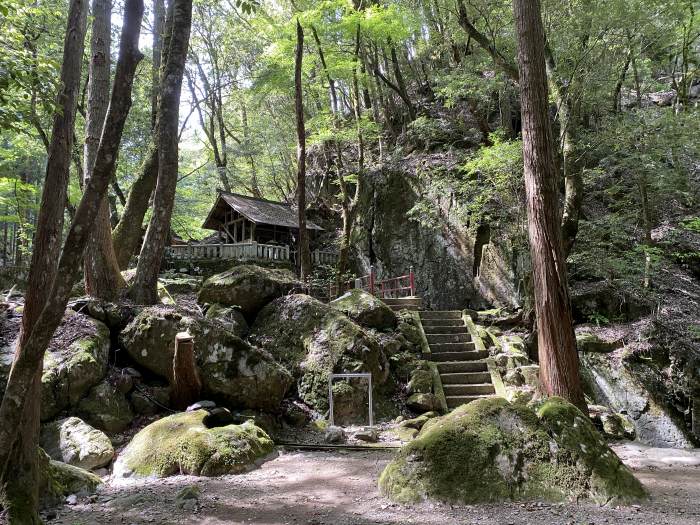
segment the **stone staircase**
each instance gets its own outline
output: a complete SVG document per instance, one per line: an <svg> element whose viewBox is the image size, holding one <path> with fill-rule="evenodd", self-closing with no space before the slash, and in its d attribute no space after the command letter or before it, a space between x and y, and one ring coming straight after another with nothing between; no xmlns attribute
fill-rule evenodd
<svg viewBox="0 0 700 525"><path fill-rule="evenodd" d="M422 300L420 297L410 296L412 297L388 298L382 298L381 300L393 310L397 311L401 310L418 311L422 308Z"/></svg>
<svg viewBox="0 0 700 525"><path fill-rule="evenodd" d="M487 363L488 352L476 349L460 311L420 311L419 315L430 351L428 358L436 364L442 383L448 409L452 409L462 404L481 398L496 395Z"/></svg>

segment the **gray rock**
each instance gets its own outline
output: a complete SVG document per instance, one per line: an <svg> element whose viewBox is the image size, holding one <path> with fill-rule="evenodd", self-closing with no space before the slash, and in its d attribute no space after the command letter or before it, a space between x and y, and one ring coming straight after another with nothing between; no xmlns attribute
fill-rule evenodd
<svg viewBox="0 0 700 525"><path fill-rule="evenodd" d="M207 400L203 400L195 403L187 407L185 411L189 412L201 409L208 409L216 407L216 403L212 401Z"/></svg>
<svg viewBox="0 0 700 525"><path fill-rule="evenodd" d="M433 392L433 376L431 371L418 369L413 372L410 380L407 386L408 394L413 394L420 393L427 394Z"/></svg>
<svg viewBox="0 0 700 525"><path fill-rule="evenodd" d="M238 337L244 337L249 332L249 326L240 310L234 307L228 307L217 304L213 304L206 310L205 318L218 324Z"/></svg>
<svg viewBox="0 0 700 525"><path fill-rule="evenodd" d="M135 412L140 415L153 415L161 412L165 409L162 407L169 407L170 387L155 387L141 386L130 394L129 399Z"/></svg>
<svg viewBox="0 0 700 525"><path fill-rule="evenodd" d="M48 421L56 417L61 411L75 407L84 395L106 375L110 343L109 330L103 323L69 309L66 312L61 324L54 334L44 358L41 392L41 421ZM0 347L0 392L4 391L14 354L14 343ZM19 331L21 317L17 316L3 320L5 331L3 340L7 342L14 340Z"/></svg>
<svg viewBox="0 0 700 525"><path fill-rule="evenodd" d="M356 432L353 437L358 440L367 442L374 443L378 442L379 438L379 434L377 430L373 428L369 428Z"/></svg>
<svg viewBox="0 0 700 525"><path fill-rule="evenodd" d="M225 272L212 276L204 282L197 299L201 303L220 304L226 306L237 306L246 317L251 319L267 304L277 298L284 296L294 289L301 289L301 284L289 270L263 268L255 265L239 265Z"/></svg>
<svg viewBox="0 0 700 525"><path fill-rule="evenodd" d="M93 426L110 433L121 432L129 426L134 417L131 407L125 396L111 384L105 381L92 388L88 394L78 405L78 413Z"/></svg>
<svg viewBox="0 0 700 525"><path fill-rule="evenodd" d="M266 350L287 367L296 379L300 399L321 413L328 409L328 378L332 372L368 372L372 374L373 386L382 385L388 377L389 369L388 360L373 335L334 308L306 295L296 294L277 299L265 307L259 314L252 328L249 338L251 342ZM353 382L349 385L355 389L355 396L343 391L348 400L357 398L366 392L365 384ZM366 413L366 405L359 404L354 411Z"/></svg>
<svg viewBox="0 0 700 525"><path fill-rule="evenodd" d="M205 395L213 400L239 407L272 411L278 408L292 380L288 372L274 360L270 354L250 345L233 334L210 321L173 307L145 307L120 335L120 340L130 357L141 366L171 381L175 334L187 330L194 338L195 352Z"/></svg>
<svg viewBox="0 0 700 525"><path fill-rule="evenodd" d="M342 312L361 325L379 330L385 330L394 329L397 324L397 318L393 310L376 297L360 289L352 289L336 299L330 302L330 305Z"/></svg>
<svg viewBox="0 0 700 525"><path fill-rule="evenodd" d="M338 444L346 442L347 438L345 431L341 428L336 426L329 426L324 433L324 442L331 444Z"/></svg>
<svg viewBox="0 0 700 525"><path fill-rule="evenodd" d="M40 442L41 446L52 459L88 470L102 467L110 463L114 455L114 449L108 437L102 432L92 427L77 417L70 417L62 420L44 424L41 429Z"/></svg>
<svg viewBox="0 0 700 525"><path fill-rule="evenodd" d="M639 441L655 447L692 448L692 442L686 435L686 430L674 421L666 408L655 401L640 381L632 375L625 365L611 359L608 354L594 353L580 354L581 374L596 403L611 408L613 412L627 414L631 419Z"/></svg>
<svg viewBox="0 0 700 525"><path fill-rule="evenodd" d="M409 397L406 402L406 406L412 410L421 413L433 411L441 411L441 405L437 397L431 393L416 393Z"/></svg>

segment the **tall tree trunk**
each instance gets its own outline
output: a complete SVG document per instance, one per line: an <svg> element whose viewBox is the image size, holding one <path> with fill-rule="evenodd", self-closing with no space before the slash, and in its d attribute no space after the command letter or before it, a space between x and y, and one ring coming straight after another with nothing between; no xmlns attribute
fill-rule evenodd
<svg viewBox="0 0 700 525"><path fill-rule="evenodd" d="M81 0L73 0L70 7L61 78L63 90L59 97L59 110L55 117L50 151L33 255L20 339L0 408L0 472L3 502L11 524L40 523L37 513L37 446L40 405L39 388L45 350L63 316L72 287L78 279L84 250L114 169L122 131L131 102L131 89L136 66L141 57L138 51L138 40L143 9L143 0L127 0L113 94L103 136L99 146L92 177L87 185L69 232L57 268L55 254L59 252L62 224L57 228L57 222L62 222L64 199L57 199L55 194L65 193L70 160L70 150L84 44L87 4Z"/></svg>
<svg viewBox="0 0 700 525"><path fill-rule="evenodd" d="M518 47L525 183L528 215L528 230L532 261L538 336L540 375L542 386L546 394L560 396L570 401L586 413L587 409L581 387L563 249L559 222L557 181L552 134L548 113L548 93L544 51L545 42L539 0L513 0Z"/></svg>
<svg viewBox="0 0 700 525"><path fill-rule="evenodd" d="M86 114L86 137L84 147L84 184L86 185L92 175L95 157L101 136L108 107L110 82L111 13L112 7L111 0L93 0L92 5L93 24L92 25L87 109ZM109 203L107 199L103 199L91 237L85 252L84 268L85 272L85 288L87 293L96 297L107 300L114 300L126 286L118 265L112 242Z"/></svg>
<svg viewBox="0 0 700 525"><path fill-rule="evenodd" d="M179 107L183 76L189 41L192 17L192 0L172 0L170 20L166 21L170 35L165 47L167 51L167 59L164 63L158 109L158 176L154 195L153 212L140 253L134 282L129 291L129 295L137 302L143 304L155 304L157 300L157 281L166 242L169 236L178 175Z"/></svg>
<svg viewBox="0 0 700 525"><path fill-rule="evenodd" d="M136 179L132 185L120 220L113 232L113 243L119 268L123 270L127 269L132 256L138 252L141 244L143 222L158 175L158 149L156 140L152 139ZM164 0L154 0L154 15L151 100L152 104L151 121L152 137L157 136L157 105L160 88L161 65L163 61L163 57L167 56L167 49L162 42L167 39L165 21L165 9ZM168 11L173 7L171 2Z"/></svg>
<svg viewBox="0 0 700 525"><path fill-rule="evenodd" d="M297 140L297 195L298 217L298 246L300 270L300 277L302 281L311 274L311 262L309 240L306 217L306 140L304 118L302 78L302 69L304 34L301 26L297 18L296 27L295 74L295 105Z"/></svg>
<svg viewBox="0 0 700 525"><path fill-rule="evenodd" d="M69 9L61 72L60 90L57 99L57 109L54 118L38 224L35 235L20 336L2 405L17 403L10 422L4 419L0 410L0 432L4 433L0 442L0 476L2 503L10 523L25 524L41 523L37 514L38 500L37 448L40 417L40 388L43 363L43 352L39 353L21 374L22 388L14 398L10 391L10 383L17 378L16 367L28 338L47 299L56 274L57 254L60 248L74 133L74 123L80 84L87 13L87 0L72 0Z"/></svg>

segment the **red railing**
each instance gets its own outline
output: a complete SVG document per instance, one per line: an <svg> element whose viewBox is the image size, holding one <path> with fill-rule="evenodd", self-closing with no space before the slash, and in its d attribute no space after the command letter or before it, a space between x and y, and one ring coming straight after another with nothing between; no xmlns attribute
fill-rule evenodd
<svg viewBox="0 0 700 525"><path fill-rule="evenodd" d="M355 280L355 287L363 289L380 298L397 298L411 296L415 296L415 277L413 267L411 266L408 274L377 281L374 266L371 266L369 275L361 277Z"/></svg>
<svg viewBox="0 0 700 525"><path fill-rule="evenodd" d="M340 282L340 286L335 282L313 282L307 279L302 288L302 292L324 301L329 301L342 295L352 289L361 289L382 299L415 296L415 277L412 265L408 274L377 281L374 266L370 266L370 274Z"/></svg>

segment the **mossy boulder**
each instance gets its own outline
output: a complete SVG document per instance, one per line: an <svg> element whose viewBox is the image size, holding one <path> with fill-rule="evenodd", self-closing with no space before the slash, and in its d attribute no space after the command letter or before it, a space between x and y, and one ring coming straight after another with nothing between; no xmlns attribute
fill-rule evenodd
<svg viewBox="0 0 700 525"><path fill-rule="evenodd" d="M44 360L41 393L41 421L49 421L62 411L75 406L86 393L106 376L110 344L110 336L108 328L102 323L92 318L69 309L49 344ZM3 334L0 338L0 392L4 391L14 355L16 338L21 324L21 311L5 310L1 321Z"/></svg>
<svg viewBox="0 0 700 525"><path fill-rule="evenodd" d="M99 477L86 470L79 467L51 459L43 449L38 448L38 472L40 501L43 507L62 503L66 497L72 494L81 495L87 495L93 493L102 482Z"/></svg>
<svg viewBox="0 0 700 525"><path fill-rule="evenodd" d="M430 370L422 369L417 369L412 372L410 380L407 386L408 394L427 394L433 392L433 375Z"/></svg>
<svg viewBox="0 0 700 525"><path fill-rule="evenodd" d="M127 352L135 362L154 373L168 380L172 381L172 365L175 335L179 332L188 331L194 338L195 352L205 395L225 404L237 407L275 411L278 407L292 381L290 374L274 360L269 353L252 346L221 326L216 322L199 317L192 313L172 307L157 306L143 309L120 335L120 340Z"/></svg>
<svg viewBox="0 0 700 525"><path fill-rule="evenodd" d="M319 411L328 410L328 381L330 373L353 372L371 372L374 386L383 384L388 377L389 367L384 353L374 337L338 310L306 295L298 294L282 297L272 302L260 312L251 330L250 341L267 350L289 370L297 380L298 391L302 400Z"/></svg>
<svg viewBox="0 0 700 525"><path fill-rule="evenodd" d="M273 300L289 293L294 289L301 289L301 284L289 270L266 268L254 265L239 265L229 270L208 278L203 284L198 297L199 303L215 303L227 306L237 306L250 321L267 304Z"/></svg>
<svg viewBox="0 0 700 525"><path fill-rule="evenodd" d="M240 310L234 307L229 307L217 304L213 304L206 310L205 318L217 323L227 330L239 337L243 337L249 332L249 326Z"/></svg>
<svg viewBox="0 0 700 525"><path fill-rule="evenodd" d="M424 425L416 439L404 446L380 476L379 486L382 493L399 502L416 502L426 499L468 504L506 500L544 499L554 501L583 498L589 498L599 503L636 501L646 496L643 486L607 445L587 417L572 405L559 398L549 398L536 413L525 405L508 403L504 398L484 398L459 407L444 417L432 419Z"/></svg>
<svg viewBox="0 0 700 525"><path fill-rule="evenodd" d="M387 330L394 329L397 324L397 317L393 310L379 299L373 295L363 290L357 289L352 289L329 303L335 308L342 312L360 325L379 330Z"/></svg>
<svg viewBox="0 0 700 525"><path fill-rule="evenodd" d="M608 353L613 351L622 346L622 341L609 341L601 339L598 335L590 332L581 332L576 334L576 340L577 350L581 352L589 352Z"/></svg>
<svg viewBox="0 0 700 525"><path fill-rule="evenodd" d="M92 426L110 433L121 432L129 426L134 417L131 406L123 393L106 380L91 389L86 397L81 400L77 408L78 413Z"/></svg>
<svg viewBox="0 0 700 525"><path fill-rule="evenodd" d="M85 469L89 470L105 466L110 463L114 455L114 449L108 437L102 432L89 425L77 417L70 417L42 425L40 439L41 446L52 459Z"/></svg>
<svg viewBox="0 0 700 525"><path fill-rule="evenodd" d="M114 468L114 477L165 477L178 474L205 476L216 476L241 473L249 470L273 451L274 443L264 431L250 422L239 425L230 425L219 427L207 428L203 422L208 413L205 409L191 412L178 413L159 420L142 429L119 455Z"/></svg>

